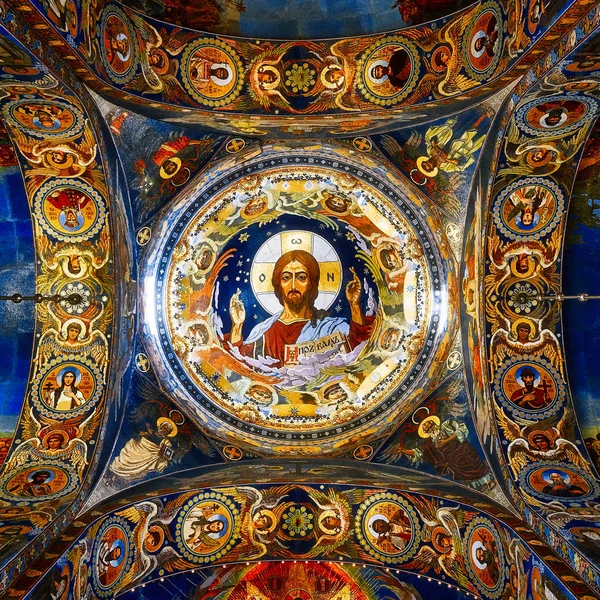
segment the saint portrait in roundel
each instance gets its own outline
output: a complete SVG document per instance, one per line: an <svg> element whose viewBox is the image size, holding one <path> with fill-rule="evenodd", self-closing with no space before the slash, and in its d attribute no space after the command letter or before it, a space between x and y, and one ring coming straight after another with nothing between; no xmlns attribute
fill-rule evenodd
<svg viewBox="0 0 600 600"><path fill-rule="evenodd" d="M129 79L128 74L133 75L138 59L137 43L133 29L125 13L116 7L110 7L107 12L103 14L101 27L102 35L102 59L110 78L122 82Z"/></svg>
<svg viewBox="0 0 600 600"><path fill-rule="evenodd" d="M593 490L587 476L578 468L562 463L543 463L539 462L530 464L525 471L520 474L521 483L525 484L531 491L535 497L549 501L553 499L559 501L576 501L588 498Z"/></svg>
<svg viewBox="0 0 600 600"><path fill-rule="evenodd" d="M502 20L500 12L492 7L483 9L467 31L467 41L465 45L466 66L470 75L479 80L490 75L498 64L502 50Z"/></svg>
<svg viewBox="0 0 600 600"><path fill-rule="evenodd" d="M487 518L479 517L471 521L465 533L465 538L468 550L467 563L468 570L471 574L478 589L483 593L497 599L501 594L505 578L506 562L499 533L494 525Z"/></svg>
<svg viewBox="0 0 600 600"><path fill-rule="evenodd" d="M544 98L532 100L522 105L517 111L516 121L520 129L529 134L539 137L544 136L561 135L575 130L585 123L593 119L597 113L598 103L596 99L586 95L579 95L572 93L559 94Z"/></svg>
<svg viewBox="0 0 600 600"><path fill-rule="evenodd" d="M583 103L576 100L564 100L560 101L556 100L551 102L543 102L530 108L525 117L528 124L533 128L550 133L577 122L584 116L587 110L587 106Z"/></svg>
<svg viewBox="0 0 600 600"><path fill-rule="evenodd" d="M222 106L229 103L238 96L243 84L241 61L233 49L221 41L203 37L187 47L183 55L181 71L184 83L189 93L202 104L208 106Z"/></svg>
<svg viewBox="0 0 600 600"><path fill-rule="evenodd" d="M101 589L105 589L114 587L123 574L128 562L130 552L128 534L124 527L117 523L112 523L102 528L97 543L94 553L95 566L94 573L95 578Z"/></svg>
<svg viewBox="0 0 600 600"><path fill-rule="evenodd" d="M359 509L360 530L359 539L364 548L373 556L387 563L396 563L405 561L417 550L419 535L418 524L414 512L405 500L395 495L387 494L377 494L383 498L374 497Z"/></svg>
<svg viewBox="0 0 600 600"><path fill-rule="evenodd" d="M61 363L47 373L41 382L40 387L42 402L50 409L62 412L72 411L85 405L92 397L96 388L95 375L81 363Z"/></svg>
<svg viewBox="0 0 600 600"><path fill-rule="evenodd" d="M210 562L222 556L231 546L237 534L236 511L230 501L211 498L192 503L187 509L182 521L178 528L178 535L188 555L200 558L200 562Z"/></svg>
<svg viewBox="0 0 600 600"><path fill-rule="evenodd" d="M61 137L67 135L74 135L80 132L83 126L83 114L75 107L65 102L59 101L34 101L22 99L8 104L3 110L7 120L15 126L25 130L34 137L43 138Z"/></svg>
<svg viewBox="0 0 600 600"><path fill-rule="evenodd" d="M0 481L1 497L13 500L17 498L23 501L36 502L42 500L49 500L63 496L73 490L78 483L78 478L73 468L61 462L51 463L14 469L4 475Z"/></svg>
<svg viewBox="0 0 600 600"><path fill-rule="evenodd" d="M564 386L557 371L553 367L536 362L522 362L510 363L501 368L496 387L498 399L511 413L518 417L538 420L550 417L562 404L564 400ZM528 335L524 331L523 336Z"/></svg>
<svg viewBox="0 0 600 600"><path fill-rule="evenodd" d="M358 82L359 89L367 99L378 104L391 105L408 96L416 84L419 68L418 56L412 43L397 36L390 36L377 42L367 49L360 59L357 68L359 77Z"/></svg>
<svg viewBox="0 0 600 600"><path fill-rule="evenodd" d="M546 235L558 225L562 217L564 206L564 195L556 183L546 178L525 178L513 183L502 191L495 202L493 211L496 223L501 227L503 233L514 239L537 235L537 236Z"/></svg>
<svg viewBox="0 0 600 600"><path fill-rule="evenodd" d="M78 182L73 185L66 185L60 180L55 180L41 187L35 198L34 205L34 211L42 226L46 232L61 240L83 240L97 233L104 222L106 210L103 202L97 191L86 183Z"/></svg>

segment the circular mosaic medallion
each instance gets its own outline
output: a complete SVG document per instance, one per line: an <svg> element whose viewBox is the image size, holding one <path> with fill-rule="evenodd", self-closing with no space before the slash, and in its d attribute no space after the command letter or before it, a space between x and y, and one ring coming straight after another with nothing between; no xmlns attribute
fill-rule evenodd
<svg viewBox="0 0 600 600"><path fill-rule="evenodd" d="M178 548L185 558L195 563L208 563L219 559L227 554L239 537L240 529L239 509L233 500L220 493L214 492L205 492L194 497L185 505L177 519L176 534Z"/></svg>
<svg viewBox="0 0 600 600"><path fill-rule="evenodd" d="M121 517L112 516L103 523L95 537L95 542L92 553L92 559L94 567L92 571L93 575L92 579L96 593L101 597L112 597L124 575L129 571L135 556L135 546L132 533L128 522Z"/></svg>
<svg viewBox="0 0 600 600"><path fill-rule="evenodd" d="M588 96L566 93L568 94L558 94L540 99L535 99L525 103L517 110L516 121L518 126L523 132L537 137L546 136L563 135L580 128L584 124L594 119L597 113L598 101Z"/></svg>
<svg viewBox="0 0 600 600"><path fill-rule="evenodd" d="M79 479L73 467L69 464L58 462L48 463L37 463L16 468L4 473L0 479L0 497L11 501L37 502L56 499L64 496L74 491L79 484Z"/></svg>
<svg viewBox="0 0 600 600"><path fill-rule="evenodd" d="M485 2L473 19L472 24L466 30L464 50L465 67L469 76L478 81L483 81L492 76L501 58L503 49L503 19L501 7L495 2Z"/></svg>
<svg viewBox="0 0 600 600"><path fill-rule="evenodd" d="M465 544L467 551L467 559L465 563L471 579L479 590L485 597L494 598L499 598L504 590L507 573L506 560L501 539L498 531L491 521L483 517L477 517L470 522L465 532Z"/></svg>
<svg viewBox="0 0 600 600"><path fill-rule="evenodd" d="M111 5L103 11L98 30L100 41L100 56L109 78L114 82L121 85L125 84L132 80L135 75L139 61L139 50L135 31L133 25L128 17L122 9L115 5Z"/></svg>
<svg viewBox="0 0 600 600"><path fill-rule="evenodd" d="M501 232L510 239L519 241L530 238L539 239L547 235L555 229L561 221L564 211L564 194L558 185L549 179L540 177L527 177L514 182L504 189L495 200L493 207L494 222Z"/></svg>
<svg viewBox="0 0 600 600"><path fill-rule="evenodd" d="M302 157L273 159L266 170L264 163L248 164L239 174L218 182L180 209L177 220L168 222L169 231L157 236L148 258L146 280L157 280L144 296L157 325L158 337L160 357L148 352L163 380L173 380L183 399L200 408L215 426L235 429L245 441L249 436L276 441L332 440L398 407L388 400L392 393L407 394L423 382L435 351L442 314L442 264L434 253L436 244L419 212L383 183L370 183L365 173L333 161Z"/></svg>
<svg viewBox="0 0 600 600"><path fill-rule="evenodd" d="M392 106L406 98L414 89L418 80L420 69L420 61L417 47L409 40L396 35L383 37L367 48L358 61L357 66L357 85L360 92L367 100L377 105L386 106Z"/></svg>
<svg viewBox="0 0 600 600"><path fill-rule="evenodd" d="M42 369L37 372L32 384L32 398L36 407L45 416L61 420L73 418L84 414L96 406L102 396L103 388L103 377L101 369L90 359L75 355L68 355L45 363Z"/></svg>
<svg viewBox="0 0 600 600"><path fill-rule="evenodd" d="M43 185L36 194L34 201L34 213L42 228L53 237L61 241L81 242L89 239L98 233L104 224L106 217L106 211L104 201L98 192L88 184L78 180L62 179L55 179Z"/></svg>
<svg viewBox="0 0 600 600"><path fill-rule="evenodd" d="M359 507L356 518L356 534L359 541L368 554L386 564L396 564L404 562L414 556L419 546L421 536L418 517L413 507L403 498L395 494L387 492L373 495Z"/></svg>
<svg viewBox="0 0 600 600"><path fill-rule="evenodd" d="M519 483L532 496L544 502L557 501L570 504L584 502L598 496L600 489L598 482L580 468L568 463L557 462L553 463L544 461L529 464L519 473Z"/></svg>
<svg viewBox="0 0 600 600"><path fill-rule="evenodd" d="M529 421L537 421L546 419L556 414L564 405L566 394L566 388L558 370L547 361L539 357L525 355L518 360L514 358L505 361L497 371L494 381L494 393L497 401L509 412L515 417Z"/></svg>
<svg viewBox="0 0 600 600"><path fill-rule="evenodd" d="M20 99L8 103L2 107L2 112L7 122L12 126L34 137L47 139L60 138L77 135L82 132L84 124L84 115L78 108L71 104L58 100L42 100Z"/></svg>
<svg viewBox="0 0 600 600"><path fill-rule="evenodd" d="M203 105L211 107L220 107L228 104L238 97L243 86L243 78L244 68L238 55L230 46L220 40L211 38L200 38L189 44L184 51L182 56L181 73L183 82L186 89L191 96Z"/></svg>

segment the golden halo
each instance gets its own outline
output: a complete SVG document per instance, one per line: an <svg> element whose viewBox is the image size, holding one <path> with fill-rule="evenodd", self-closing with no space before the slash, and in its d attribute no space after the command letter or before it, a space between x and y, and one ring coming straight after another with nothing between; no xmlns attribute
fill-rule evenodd
<svg viewBox="0 0 600 600"><path fill-rule="evenodd" d="M422 156L417 159L417 167L421 173L427 177L433 178L436 177L439 171L437 165L432 171L428 171L423 168L423 163L431 159L427 156Z"/></svg>
<svg viewBox="0 0 600 600"><path fill-rule="evenodd" d="M431 542L435 549L440 553L445 554L449 552L453 549L452 546L446 547L439 544L437 540L438 535L441 534L447 537L450 537L446 529L442 526L438 526L433 529L431 536Z"/></svg>
<svg viewBox="0 0 600 600"><path fill-rule="evenodd" d="M69 326L74 323L81 326L81 331L77 337L77 342L83 341L86 337L87 331L87 327L85 323L80 319L76 318L73 318L66 320L61 329L61 336L65 341L67 338L67 334Z"/></svg>
<svg viewBox="0 0 600 600"><path fill-rule="evenodd" d="M534 437L541 435L547 439L551 447L554 446L556 440L558 436L556 433L551 430L533 430L527 435L527 440L530 446L534 446L536 445L533 441Z"/></svg>
<svg viewBox="0 0 600 600"><path fill-rule="evenodd" d="M159 75L163 75L168 72L169 66L169 60L166 54L162 49L158 48L154 48L151 52L157 54L161 56L163 60L163 67L151 66L152 70Z"/></svg>
<svg viewBox="0 0 600 600"><path fill-rule="evenodd" d="M539 168L546 165L555 157L556 152L552 149L545 147L535 147L527 152L526 157L526 161L528 165L532 168ZM547 151L543 159L539 161L533 161L533 155L540 149Z"/></svg>
<svg viewBox="0 0 600 600"><path fill-rule="evenodd" d="M511 332L515 340L518 339L518 335L517 330L519 325L523 323L530 325L531 329L529 336L529 341L531 341L535 338L536 330L535 324L530 319L524 318L520 318L515 320L511 327Z"/></svg>
<svg viewBox="0 0 600 600"><path fill-rule="evenodd" d="M330 509L322 512L318 519L318 524L322 531L329 535L336 535L340 533L342 529L342 520L338 512ZM325 526L324 522L327 517L334 517L340 519L340 526L338 530Z"/></svg>
<svg viewBox="0 0 600 600"><path fill-rule="evenodd" d="M169 418L165 417L160 417L157 421L157 426L159 429L162 424L167 423L172 427L172 431L168 434L167 433L167 437L173 437L178 434L178 430L177 426L173 420Z"/></svg>
<svg viewBox="0 0 600 600"><path fill-rule="evenodd" d="M418 434L421 438L425 439L430 437L430 434L424 431L424 425L429 422L434 422L439 428L440 424L440 418L435 415L431 415L422 420L419 426L418 430Z"/></svg>
<svg viewBox="0 0 600 600"><path fill-rule="evenodd" d="M170 161L176 164L177 168L173 173L167 174L165 170L164 171L164 166L161 166L159 173L161 178L165 179L169 179L176 175L181 168L182 164L180 157L174 157L167 158L164 162Z"/></svg>

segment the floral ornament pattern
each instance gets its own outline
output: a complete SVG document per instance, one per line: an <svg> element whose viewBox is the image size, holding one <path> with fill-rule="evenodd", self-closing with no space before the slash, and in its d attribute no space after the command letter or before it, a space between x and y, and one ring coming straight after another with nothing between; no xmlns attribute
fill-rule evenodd
<svg viewBox="0 0 600 600"><path fill-rule="evenodd" d="M289 535L293 537L297 535L304 537L309 531L313 529L313 515L305 509L307 507L302 506L300 507L294 507L283 515L284 519L283 528L287 530Z"/></svg>
<svg viewBox="0 0 600 600"><path fill-rule="evenodd" d="M307 92L311 87L315 85L315 81L316 71L310 67L307 63L300 64L294 63L291 68L285 72L286 78L285 84L295 93L299 92Z"/></svg>
<svg viewBox="0 0 600 600"><path fill-rule="evenodd" d="M74 304L66 301L62 302L61 304L67 313L73 315L73 314L80 315L87 309L90 307L92 293L88 287L82 283L79 282L75 283L68 283L61 291L61 296L68 298L69 297L74 295L78 296L79 302Z"/></svg>
<svg viewBox="0 0 600 600"><path fill-rule="evenodd" d="M538 300L534 299L537 292L529 283L519 283L507 292L509 296L508 304L515 313L519 314L523 313L528 314L538 305Z"/></svg>

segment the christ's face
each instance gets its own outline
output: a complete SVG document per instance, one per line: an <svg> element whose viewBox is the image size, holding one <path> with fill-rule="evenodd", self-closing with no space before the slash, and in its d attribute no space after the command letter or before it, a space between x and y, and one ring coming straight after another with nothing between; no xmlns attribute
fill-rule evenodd
<svg viewBox="0 0 600 600"><path fill-rule="evenodd" d="M305 266L298 261L294 260L286 265L283 270L280 281L284 305L288 305L291 309L300 309L307 301L310 282L309 276Z"/></svg>

